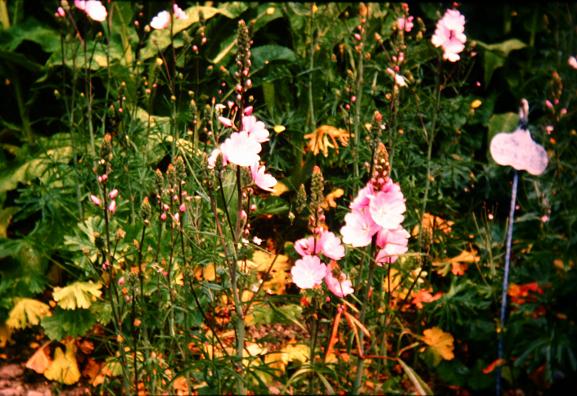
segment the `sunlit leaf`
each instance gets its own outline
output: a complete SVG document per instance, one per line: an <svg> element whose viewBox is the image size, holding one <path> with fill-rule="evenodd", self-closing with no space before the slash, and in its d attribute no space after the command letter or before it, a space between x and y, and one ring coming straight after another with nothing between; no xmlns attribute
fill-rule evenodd
<svg viewBox="0 0 577 396"><path fill-rule="evenodd" d="M277 182L273 188L273 190L271 193L271 195L276 196L280 196L286 192L289 191L289 188L283 183L279 181L277 181Z"/></svg>
<svg viewBox="0 0 577 396"><path fill-rule="evenodd" d="M43 374L48 368L51 365L52 361L49 354L49 348L47 348L51 341L47 342L34 353L28 360L25 365L26 368L33 370L39 374Z"/></svg>
<svg viewBox="0 0 577 396"><path fill-rule="evenodd" d="M289 273L291 266L290 259L284 255L275 255L264 251L258 250L253 253L252 261L247 261L247 265L250 270L258 271L260 276L264 283L262 289L269 294L275 294L277 295L284 294L287 284L290 284L291 279Z"/></svg>
<svg viewBox="0 0 577 396"><path fill-rule="evenodd" d="M437 327L435 327L422 331L424 335L423 340L426 344L430 346L431 350L435 353L439 355L446 360L452 360L454 357L453 348L454 350L454 340L453 336L449 333L445 332Z"/></svg>
<svg viewBox="0 0 577 396"><path fill-rule="evenodd" d="M60 347L57 347L54 354L54 358L52 363L44 373L45 377L50 380L56 381L68 385L76 383L80 378L80 373L75 355L76 349L73 338L69 340L63 342L65 346L65 351L64 353Z"/></svg>
<svg viewBox="0 0 577 396"><path fill-rule="evenodd" d="M79 308L88 309L92 304L92 302L101 297L102 292L101 291L102 284L90 281L88 282L83 282L77 281L63 288L57 287L54 288L53 297L60 307L64 309L71 310Z"/></svg>
<svg viewBox="0 0 577 396"><path fill-rule="evenodd" d="M10 312L6 324L9 328L16 329L21 329L39 324L42 318L50 315L50 307L46 304L34 299L26 298L17 298L16 303Z"/></svg>
<svg viewBox="0 0 577 396"><path fill-rule="evenodd" d="M0 324L0 348L2 348L6 347L7 343L11 341L11 336L12 332L11 328L6 325L7 324Z"/></svg>

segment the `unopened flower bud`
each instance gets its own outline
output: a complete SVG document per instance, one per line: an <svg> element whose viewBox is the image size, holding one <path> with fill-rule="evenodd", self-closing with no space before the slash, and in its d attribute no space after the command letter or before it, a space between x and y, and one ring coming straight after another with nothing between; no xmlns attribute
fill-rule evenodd
<svg viewBox="0 0 577 396"><path fill-rule="evenodd" d="M118 195L119 192L118 189L112 189L114 190L110 191L109 195L108 195L110 199L114 200Z"/></svg>
<svg viewBox="0 0 577 396"><path fill-rule="evenodd" d="M116 202L115 200L112 200L109 205L108 207L108 211L112 214L116 213L115 212L117 207Z"/></svg>
<svg viewBox="0 0 577 396"><path fill-rule="evenodd" d="M186 211L186 207L185 203L182 203L179 207L179 211L182 213L184 213Z"/></svg>
<svg viewBox="0 0 577 396"><path fill-rule="evenodd" d="M94 195L90 195L90 199L96 206L100 207L101 205L101 201L98 197Z"/></svg>

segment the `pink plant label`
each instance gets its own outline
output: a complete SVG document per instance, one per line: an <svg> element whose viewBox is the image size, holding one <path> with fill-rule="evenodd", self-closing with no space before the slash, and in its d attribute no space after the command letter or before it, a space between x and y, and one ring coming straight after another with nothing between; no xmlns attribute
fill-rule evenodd
<svg viewBox="0 0 577 396"><path fill-rule="evenodd" d="M490 145L490 151L493 158L499 165L511 166L517 170L524 170L533 175L541 175L547 167L548 161L547 153L543 147L532 140L529 131L522 129L518 129L511 133L499 133L494 136Z"/></svg>

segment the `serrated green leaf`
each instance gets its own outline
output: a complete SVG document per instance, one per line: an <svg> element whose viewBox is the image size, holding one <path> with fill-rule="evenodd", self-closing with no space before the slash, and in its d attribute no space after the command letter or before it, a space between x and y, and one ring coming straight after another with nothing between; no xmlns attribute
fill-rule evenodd
<svg viewBox="0 0 577 396"><path fill-rule="evenodd" d="M44 329L47 336L52 340L60 340L67 336L83 336L90 330L96 321L96 319L89 309L64 310L57 307L52 314L52 316L43 318L41 324Z"/></svg>

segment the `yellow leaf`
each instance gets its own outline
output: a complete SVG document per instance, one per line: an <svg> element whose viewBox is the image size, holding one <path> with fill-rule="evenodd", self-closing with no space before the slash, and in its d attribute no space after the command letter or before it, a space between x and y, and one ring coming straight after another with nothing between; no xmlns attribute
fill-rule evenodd
<svg viewBox="0 0 577 396"><path fill-rule="evenodd" d="M76 349L73 338L72 340L64 342L65 348L65 352L63 352L61 348L57 347L55 351L54 359L52 363L44 373L44 375L47 379L70 385L76 383L80 378L80 373L75 355Z"/></svg>
<svg viewBox="0 0 577 396"><path fill-rule="evenodd" d="M1 326L0 324L0 348L4 348L9 341L11 341L11 334L12 332L10 328L6 324L2 324Z"/></svg>
<svg viewBox="0 0 577 396"><path fill-rule="evenodd" d="M15 305L10 312L6 325L12 329L20 329L39 324L42 318L50 315L50 309L48 305L34 299L26 298L18 298Z"/></svg>
<svg viewBox="0 0 577 396"><path fill-rule="evenodd" d="M433 215L429 213L425 213L422 219L421 224L423 228L423 235L429 239L429 240L434 240L435 242L439 242L441 238L437 233L434 239L432 238L436 231L447 235L452 232L452 225L454 225L454 222L445 220L440 217ZM417 224L412 231L412 235L416 238L419 234L420 230L420 226Z"/></svg>
<svg viewBox="0 0 577 396"><path fill-rule="evenodd" d="M69 310L80 308L88 309L96 299L100 297L102 293L100 290L102 283L95 283L91 281L87 282L83 282L77 281L63 288L57 287L54 288L53 297L61 308Z"/></svg>
<svg viewBox="0 0 577 396"><path fill-rule="evenodd" d="M49 352L46 347L50 344L51 341L47 342L40 348L30 357L26 363L25 367L35 371L39 374L43 374L51 364L52 360L48 354Z"/></svg>
<svg viewBox="0 0 577 396"><path fill-rule="evenodd" d="M279 181L277 181L277 182L273 188L273 190L271 193L272 196L280 196L286 192L289 191L289 188L283 183Z"/></svg>
<svg viewBox="0 0 577 396"><path fill-rule="evenodd" d="M302 344L289 344L281 350L282 354L281 359L286 364L293 361L298 361L302 363L306 363L309 360L310 348L309 346Z"/></svg>
<svg viewBox="0 0 577 396"><path fill-rule="evenodd" d="M441 356L444 360L452 360L454 357L453 348L454 350L454 340L453 336L449 333L444 332L444 331L437 327L431 328L423 331L424 336L423 340L426 344L430 346L432 351L437 354Z"/></svg>
<svg viewBox="0 0 577 396"><path fill-rule="evenodd" d="M479 262L480 258L476 250L474 249L469 250L463 250L459 255L452 258L437 261L433 262L433 266L437 267L437 273L443 276L446 276L450 270L454 275L463 275L467 269L469 264Z"/></svg>
<svg viewBox="0 0 577 396"><path fill-rule="evenodd" d="M275 255L264 251L256 250L253 254L252 261L247 261L247 265L250 269L258 271L264 282L262 289L267 293L277 295L284 294L286 287L291 281L290 275L289 273L291 266L288 256L282 255Z"/></svg>

